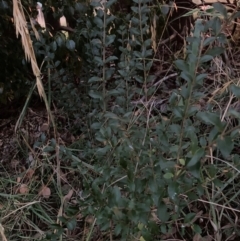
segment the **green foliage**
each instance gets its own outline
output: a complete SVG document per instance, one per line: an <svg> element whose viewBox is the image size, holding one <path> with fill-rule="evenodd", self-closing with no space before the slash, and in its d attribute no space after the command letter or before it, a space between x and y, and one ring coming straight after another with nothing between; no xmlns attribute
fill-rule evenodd
<svg viewBox="0 0 240 241"><path fill-rule="evenodd" d="M189 203L201 197L203 188L205 184L205 170L208 166L202 168L209 146L216 145L226 159L234 148L233 140L223 132L227 124L219 118L219 112L201 111L195 106L203 96L198 92L205 84L206 73L198 73L200 68L208 68L208 63L215 57L220 55L225 49L211 47L205 50L213 40L216 41L221 33L218 22L219 18L215 17L204 24L202 20L197 20L191 37L187 38L187 58L176 60L175 65L180 71L180 77L184 80L183 85L172 91L168 112L168 118L153 115L150 110L143 106L133 106L130 101L134 98L142 98L149 99L155 91L146 87L152 80L148 73L152 65L151 41L148 34L149 24L148 19L149 13L147 5L143 2L134 1L132 8L133 14L126 17L131 22L131 26L122 24L118 28L116 37L120 44L119 49L121 53L117 62L116 73L113 77L114 69L107 65L108 61L104 54L106 37L102 36L104 27L103 18L107 23L108 16L101 12L97 14L95 22L100 29L98 38L94 38L95 47L94 70L100 74L91 76L88 83L92 85L88 95L92 98L94 108L90 114L91 130L95 138L95 147L91 159L100 174L92 181L85 181L84 185L87 190L88 198L81 202L81 206L87 203L86 214L90 213L96 217L97 223L102 230L110 229L111 225L115 226L115 235L127 241L131 236L142 237L146 240L152 240L159 231L151 217L151 208L156 207L156 216L161 222L160 226L163 231L167 221L172 225L187 211ZM184 227L191 227L191 237L202 232L201 227L195 223L195 213L188 212L184 217ZM202 34L212 31L212 39L203 39ZM204 132L200 128L202 122L211 128ZM98 207L97 211L89 207L90 202L92 207ZM180 198L186 195L190 200ZM115 55L107 58L115 60ZM219 38L222 44L223 37ZM95 33L99 33L96 28ZM183 230L183 235L187 234ZM110 35L110 39L114 37Z"/></svg>
<svg viewBox="0 0 240 241"><path fill-rule="evenodd" d="M53 101L71 117L79 122L72 127L74 132L81 135L78 141L70 146L58 145L58 140L53 139L49 140L44 134L34 143L34 150L41 150L43 163L49 163L57 157L65 168L73 170L78 180L78 188L82 187L75 200L76 207L67 206L65 215L57 217L61 225L54 223L52 216L47 216L47 207L32 209L34 215L48 224L45 233L46 240L58 240L66 228L69 232L77 229L77 215L80 207L83 218L90 216L95 218L86 240L91 238L94 224L101 230L111 234L112 240L155 240L158 235L166 235L173 232L176 223L182 226L178 236L191 241L195 235L205 235L205 228L198 221L198 205L207 209L199 200L207 199L206 203L222 202L222 194L232 180L238 180L239 157L234 150L238 137L238 126L231 126L222 115L217 107L209 105L202 109L197 105L207 95L205 91L207 72L213 59L220 56L225 50L224 46L227 42L226 36L222 34L220 13L227 19L226 9L221 5L215 3L214 8L218 13L208 20L198 19L186 41L186 58L174 60L175 69L179 74L175 88L168 92L168 104L165 112L157 109L157 114L147 102L162 93L153 83L154 77L149 74L154 63L150 28L151 20L150 6L154 2L147 0L132 0L131 5L131 13L126 13L123 18L117 15L107 13L108 9L112 10L116 1L109 1L104 5L105 9L95 9L95 16L89 13L100 4L92 2L90 7L79 3L71 5L72 13L78 12L76 32L68 37L60 33L52 37L45 33L41 33L41 40L34 39L34 46L39 63L42 63L42 71L48 84L48 91L52 96ZM227 185L221 175L216 160L220 161L228 167L229 177ZM207 212L214 227L218 225L215 211L211 206ZM239 99L239 87L233 83L227 91ZM237 111L229 109L224 115L234 117L238 122L240 117ZM168 10L164 4L161 10L165 16ZM208 191L211 187L216 187L211 194L211 199ZM211 33L211 38L205 35Z"/></svg>

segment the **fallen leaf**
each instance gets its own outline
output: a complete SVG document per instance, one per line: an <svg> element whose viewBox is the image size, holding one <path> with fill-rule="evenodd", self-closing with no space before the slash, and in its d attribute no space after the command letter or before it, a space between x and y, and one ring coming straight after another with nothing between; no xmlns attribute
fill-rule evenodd
<svg viewBox="0 0 240 241"><path fill-rule="evenodd" d="M68 194L64 196L64 201L69 201L70 200L72 196L74 191L72 189L70 190L69 190Z"/></svg>
<svg viewBox="0 0 240 241"><path fill-rule="evenodd" d="M193 241L204 241L204 240L200 234L196 233L193 238Z"/></svg>
<svg viewBox="0 0 240 241"><path fill-rule="evenodd" d="M33 169L29 168L26 173L25 176L26 179L28 180L32 179L33 175L35 171Z"/></svg>
<svg viewBox="0 0 240 241"><path fill-rule="evenodd" d="M21 184L19 188L20 189L18 189L20 194L25 194L29 193L29 189L27 185L25 184Z"/></svg>
<svg viewBox="0 0 240 241"><path fill-rule="evenodd" d="M94 221L94 217L92 215L88 215L85 219L85 222L89 224L92 224Z"/></svg>
<svg viewBox="0 0 240 241"><path fill-rule="evenodd" d="M204 236L203 239L203 241L212 241L213 239L209 234L208 236Z"/></svg>
<svg viewBox="0 0 240 241"><path fill-rule="evenodd" d="M17 177L17 183L20 183L22 178L21 177Z"/></svg>
<svg viewBox="0 0 240 241"><path fill-rule="evenodd" d="M43 196L41 197L48 199L50 197L51 193L50 187L49 189L47 186L43 186L40 190L39 192L39 196Z"/></svg>
<svg viewBox="0 0 240 241"><path fill-rule="evenodd" d="M19 164L19 161L15 159L11 161L11 167L14 169L16 169Z"/></svg>
<svg viewBox="0 0 240 241"><path fill-rule="evenodd" d="M35 162L35 160L32 153L30 151L27 159L27 161L29 166L33 166Z"/></svg>
<svg viewBox="0 0 240 241"><path fill-rule="evenodd" d="M71 140L73 143L76 139L72 134L71 136Z"/></svg>
<svg viewBox="0 0 240 241"><path fill-rule="evenodd" d="M49 127L48 123L43 123L41 127L40 126L40 131L43 132L47 131L49 128Z"/></svg>

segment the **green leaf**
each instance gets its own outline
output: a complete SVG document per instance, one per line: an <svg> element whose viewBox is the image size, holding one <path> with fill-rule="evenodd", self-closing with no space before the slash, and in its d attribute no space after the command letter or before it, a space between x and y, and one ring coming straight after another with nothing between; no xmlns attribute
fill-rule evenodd
<svg viewBox="0 0 240 241"><path fill-rule="evenodd" d="M183 166L185 166L186 161L184 160L186 159L179 159L179 163Z"/></svg>
<svg viewBox="0 0 240 241"><path fill-rule="evenodd" d="M109 0L107 1L106 2L106 6L105 4L106 9L109 9L113 4L117 2L117 0Z"/></svg>
<svg viewBox="0 0 240 241"><path fill-rule="evenodd" d="M123 117L128 119L130 122L131 117L132 119L133 113L132 111L129 112L125 113L123 116Z"/></svg>
<svg viewBox="0 0 240 241"><path fill-rule="evenodd" d="M199 225L195 224L194 225L193 223L192 228L195 233L200 235L202 232L201 227ZM200 240L205 240L200 237L202 236L198 236L201 238L197 239L196 240L202 241Z"/></svg>
<svg viewBox="0 0 240 241"><path fill-rule="evenodd" d="M230 18L232 20L230 21L238 19L240 16L240 11L233 13Z"/></svg>
<svg viewBox="0 0 240 241"><path fill-rule="evenodd" d="M134 51L133 53L136 58L142 58L142 53L139 51Z"/></svg>
<svg viewBox="0 0 240 241"><path fill-rule="evenodd" d="M144 41L144 45L147 49L147 47L151 47L152 41L151 39L148 39Z"/></svg>
<svg viewBox="0 0 240 241"><path fill-rule="evenodd" d="M89 96L93 98L94 99L98 99L102 100L102 93L93 91L94 90L90 90L89 92Z"/></svg>
<svg viewBox="0 0 240 241"><path fill-rule="evenodd" d="M188 192L187 196L188 196L189 201L195 201L199 198L194 189L192 192Z"/></svg>
<svg viewBox="0 0 240 241"><path fill-rule="evenodd" d="M107 35L106 38L105 43L105 47L107 47L115 41L116 35Z"/></svg>
<svg viewBox="0 0 240 241"><path fill-rule="evenodd" d="M174 62L176 66L179 70L188 72L189 69L188 66L184 60L179 60L181 59L177 60Z"/></svg>
<svg viewBox="0 0 240 241"><path fill-rule="evenodd" d="M107 112L104 116L107 118L114 119L119 119L119 117L115 114L111 112Z"/></svg>
<svg viewBox="0 0 240 241"><path fill-rule="evenodd" d="M122 229L122 224L120 224L118 223L115 227L114 232L115 230L115 235L117 235L117 236L121 233Z"/></svg>
<svg viewBox="0 0 240 241"><path fill-rule="evenodd" d="M205 54L207 55L211 55L213 57L220 56L223 52L224 54L225 49L222 47L212 47L214 48L209 48L211 49L207 50Z"/></svg>
<svg viewBox="0 0 240 241"><path fill-rule="evenodd" d="M202 74L200 74L196 76L196 81L197 83L202 85L203 82L202 81L209 75L205 73Z"/></svg>
<svg viewBox="0 0 240 241"><path fill-rule="evenodd" d="M118 187L116 186L114 186L113 191L114 196L116 204L117 203L118 203L121 198L121 193Z"/></svg>
<svg viewBox="0 0 240 241"><path fill-rule="evenodd" d="M150 50L143 50L141 56L141 58L146 58L152 56L152 49L148 49ZM151 67L152 63L152 62L150 61L149 63Z"/></svg>
<svg viewBox="0 0 240 241"><path fill-rule="evenodd" d="M179 184L175 181L171 182L168 186L168 195L170 199L175 200L178 196L178 190Z"/></svg>
<svg viewBox="0 0 240 241"><path fill-rule="evenodd" d="M108 63L119 59L115 56L111 56L109 57L105 60L105 63Z"/></svg>
<svg viewBox="0 0 240 241"><path fill-rule="evenodd" d="M60 47L64 44L64 40L63 40L62 36L57 36L56 41L59 47Z"/></svg>
<svg viewBox="0 0 240 241"><path fill-rule="evenodd" d="M68 221L66 225L67 225L68 230L74 230L76 227L77 223L75 218L73 219L69 221Z"/></svg>
<svg viewBox="0 0 240 241"><path fill-rule="evenodd" d="M102 45L102 41L100 40L101 39L95 38L91 40L91 44L97 46L101 47L100 46Z"/></svg>
<svg viewBox="0 0 240 241"><path fill-rule="evenodd" d="M198 112L196 116L201 120L207 124L211 124L219 128L220 129L222 129L224 127L224 123L221 122L219 114L206 112Z"/></svg>
<svg viewBox="0 0 240 241"><path fill-rule="evenodd" d="M132 17L131 22L132 20L132 24L136 26L137 24L137 27L140 23L140 20L138 18L134 17Z"/></svg>
<svg viewBox="0 0 240 241"><path fill-rule="evenodd" d="M142 76L135 75L137 76L134 76L136 81L140 83L144 83L142 82L144 81ZM141 66L142 66L142 65L141 64Z"/></svg>
<svg viewBox="0 0 240 241"><path fill-rule="evenodd" d="M112 24L112 22L117 18L113 15L109 15L111 16L107 15L106 24L107 25ZM107 0L107 2L108 2L108 1Z"/></svg>
<svg viewBox="0 0 240 241"><path fill-rule="evenodd" d="M173 168L174 167L176 163L173 161L169 161L161 160L160 159L159 164L162 170L169 168Z"/></svg>
<svg viewBox="0 0 240 241"><path fill-rule="evenodd" d="M69 50L74 51L75 49L75 45L76 45L74 41L72 40L68 40L67 39L66 46Z"/></svg>
<svg viewBox="0 0 240 241"><path fill-rule="evenodd" d="M213 178L215 178L218 171L218 169L216 165L212 164L211 164L207 166L206 167L206 168L210 177Z"/></svg>
<svg viewBox="0 0 240 241"><path fill-rule="evenodd" d="M157 4L158 2L158 7L159 7L163 15L166 16L169 12L170 7L169 6L168 4L160 4L158 1Z"/></svg>
<svg viewBox="0 0 240 241"><path fill-rule="evenodd" d="M192 77L188 71L182 71L180 75L180 77L189 82L189 84L192 80Z"/></svg>
<svg viewBox="0 0 240 241"><path fill-rule="evenodd" d="M93 20L96 25L100 28L103 28L104 24L103 25L103 20L100 18L96 16L95 18L94 16L94 20Z"/></svg>
<svg viewBox="0 0 240 241"><path fill-rule="evenodd" d="M75 5L75 10L80 13L86 11L86 6L81 3L77 2Z"/></svg>
<svg viewBox="0 0 240 241"><path fill-rule="evenodd" d="M208 37L204 40L203 45L203 47L205 47L212 43L216 40L216 37Z"/></svg>
<svg viewBox="0 0 240 241"><path fill-rule="evenodd" d="M201 168L200 170L201 164L201 162L199 161L196 165L189 167L188 168L189 173L194 177L198 179L200 179L200 172Z"/></svg>
<svg viewBox="0 0 240 241"><path fill-rule="evenodd" d="M88 83L91 83L101 81L102 79L96 76L93 77L88 80Z"/></svg>
<svg viewBox="0 0 240 241"><path fill-rule="evenodd" d="M218 17L214 17L212 20L211 28L212 28L216 35L218 35L221 31L222 24L220 19Z"/></svg>
<svg viewBox="0 0 240 241"><path fill-rule="evenodd" d="M56 61L54 64L55 68L59 66L61 62L60 61Z"/></svg>
<svg viewBox="0 0 240 241"><path fill-rule="evenodd" d="M238 98L240 98L240 87L234 84L233 83L230 87L230 89L234 95Z"/></svg>
<svg viewBox="0 0 240 241"><path fill-rule="evenodd" d="M188 213L184 218L184 223L186 224L190 224L192 222L196 215L195 213Z"/></svg>
<svg viewBox="0 0 240 241"><path fill-rule="evenodd" d="M187 62L188 61L190 67L189 68L189 72L193 73L193 70L195 70L196 66L198 63L198 56L199 46L196 45L196 46L193 45L197 44L197 41L194 41L192 45L192 53L189 53L188 58ZM196 50L194 53L194 48L196 48Z"/></svg>
<svg viewBox="0 0 240 241"><path fill-rule="evenodd" d="M138 13L139 12L139 8L138 7L132 6L131 9L134 13Z"/></svg>
<svg viewBox="0 0 240 241"><path fill-rule="evenodd" d="M229 109L231 110L228 110L228 114L229 116L233 116L235 118L240 119L240 113L237 111L233 109Z"/></svg>
<svg viewBox="0 0 240 241"><path fill-rule="evenodd" d="M125 158L121 158L120 161L120 166L124 169L126 170L128 165L128 163Z"/></svg>
<svg viewBox="0 0 240 241"><path fill-rule="evenodd" d="M227 12L226 8L223 4L216 2L217 3L213 3L213 5L214 9L223 15L226 20L227 18Z"/></svg>
<svg viewBox="0 0 240 241"><path fill-rule="evenodd" d="M174 108L173 111L174 115L179 118L183 118L184 112L184 108L182 106L178 106Z"/></svg>
<svg viewBox="0 0 240 241"><path fill-rule="evenodd" d="M209 55L205 55L200 58L200 63L204 63L209 61L213 59L213 56Z"/></svg>
<svg viewBox="0 0 240 241"><path fill-rule="evenodd" d="M217 147L220 151L224 157L228 157L233 149L234 147L234 143L231 137L230 136L222 137L224 136L219 136L219 138L217 140Z"/></svg>
<svg viewBox="0 0 240 241"><path fill-rule="evenodd" d="M151 61L147 62L147 63L145 67L145 70L150 70L152 67L153 63L154 62ZM151 54L149 56L151 55L152 57L152 50L149 50L149 54L151 51ZM149 76L148 75L148 77L149 77Z"/></svg>
<svg viewBox="0 0 240 241"><path fill-rule="evenodd" d="M140 12L141 14L146 14L150 12L150 8L146 5L142 5L144 6L140 7ZM142 15L142 16L143 16L144 15Z"/></svg>
<svg viewBox="0 0 240 241"><path fill-rule="evenodd" d="M118 73L124 78L125 78L130 74L125 70L118 70Z"/></svg>
<svg viewBox="0 0 240 241"><path fill-rule="evenodd" d="M55 148L51 146L47 146L43 148L43 152L47 153L50 152L54 151L55 149Z"/></svg>
<svg viewBox="0 0 240 241"><path fill-rule="evenodd" d="M157 210L157 214L162 223L167 222L169 220L170 216L168 210L167 212L167 207L165 203L161 202L162 203L159 203Z"/></svg>
<svg viewBox="0 0 240 241"><path fill-rule="evenodd" d="M111 150L111 147L108 145L102 148L98 148L96 151L96 155L103 156L104 155Z"/></svg>
<svg viewBox="0 0 240 241"><path fill-rule="evenodd" d="M195 115L197 111L198 112L199 111L199 107L197 106L190 106L187 112L187 117L189 117Z"/></svg>
<svg viewBox="0 0 240 241"><path fill-rule="evenodd" d="M180 92L181 96L185 99L189 98L190 90L187 86L182 86ZM181 102L183 102L182 99L181 97ZM182 103L181 105L183 105Z"/></svg>
<svg viewBox="0 0 240 241"><path fill-rule="evenodd" d="M206 147L207 146L207 142L205 138L204 137L200 137L199 143L201 146L202 147Z"/></svg>
<svg viewBox="0 0 240 241"><path fill-rule="evenodd" d="M57 45L56 41L53 41L50 45L52 50L55 51L57 50Z"/></svg>
<svg viewBox="0 0 240 241"><path fill-rule="evenodd" d="M98 122L96 122L91 125L91 129L93 129L97 130L101 128L102 124Z"/></svg>
<svg viewBox="0 0 240 241"><path fill-rule="evenodd" d="M8 3L5 1L1 1L0 4L0 8L4 9L8 9L9 7Z"/></svg>
<svg viewBox="0 0 240 241"><path fill-rule="evenodd" d="M98 65L103 66L103 61L101 57L97 56L95 56L94 59L96 61Z"/></svg>
<svg viewBox="0 0 240 241"><path fill-rule="evenodd" d="M169 173L166 173L162 176L166 179L170 179L174 177L174 175L173 174L168 172Z"/></svg>
<svg viewBox="0 0 240 241"><path fill-rule="evenodd" d="M179 135L181 131L181 126L176 124L173 124L169 126L171 131L176 134Z"/></svg>
<svg viewBox="0 0 240 241"><path fill-rule="evenodd" d="M195 26L193 34L194 38L193 44L193 48L192 49L195 56L196 52L197 54L199 50L200 41L201 31L202 33L204 31L204 27L202 19L197 19L195 23Z"/></svg>
<svg viewBox="0 0 240 241"><path fill-rule="evenodd" d="M194 154L190 161L187 163L187 167L191 167L196 165L205 154L205 150L203 148L199 148Z"/></svg>
<svg viewBox="0 0 240 241"><path fill-rule="evenodd" d="M105 75L105 81L110 80L112 76L115 72L116 71L112 68L106 68ZM105 94L108 95L108 93Z"/></svg>

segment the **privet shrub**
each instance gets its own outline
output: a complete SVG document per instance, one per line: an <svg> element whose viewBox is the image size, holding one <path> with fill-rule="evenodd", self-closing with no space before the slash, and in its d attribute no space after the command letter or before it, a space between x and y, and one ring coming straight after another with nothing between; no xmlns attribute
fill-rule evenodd
<svg viewBox="0 0 240 241"><path fill-rule="evenodd" d="M149 31L149 8L146 1L133 0L132 14L128 14L125 19L127 23L118 26L116 35L111 35L106 30L114 17L99 9L91 25L89 37L91 40L89 44L93 53L91 76L88 81L90 88L89 95L92 99L91 111L88 115L92 138L91 143L87 143L83 152L84 160L94 165L94 177L84 178L87 167L73 160L72 165L77 167L82 176L83 184L83 200L79 202L81 207L85 207L82 213L93 215L101 230L109 230L116 239L127 240L153 240L159 234L165 234L173 232L175 223L181 220L182 226L180 235L189 239L202 232L202 227L195 222L196 210L190 207L197 205L197 200L202 198L205 192L205 188L213 182L218 188L222 188L222 181L216 178L217 168L214 164L208 165L207 157L210 149L218 152L217 157L228 158L234 146L233 138L238 134L224 121L220 119L220 113L218 109L207 106L201 109L198 104L207 94L204 90L206 74L210 61L224 52L224 48L216 46L226 44L227 40L221 29L221 21L218 15L207 21L197 20L190 36L186 40L188 44L186 48L186 59L179 59L174 62L178 70L182 85L171 91L166 112L155 114L147 103L153 97L156 87L152 86L152 77L148 74L152 64L152 52ZM117 44L122 54L118 57L107 54L107 50ZM226 18L223 5L215 4L215 9ZM144 104L134 105L132 100L143 100ZM211 181L206 181L206 177L212 172ZM232 90L236 95L238 90L235 85ZM212 37L206 37L207 32Z"/></svg>
<svg viewBox="0 0 240 241"><path fill-rule="evenodd" d="M130 13L121 21L112 14L107 14L107 10L111 8L115 1L108 1L103 8L97 9L94 17L84 10L79 22L79 28L74 39L64 39L64 46L69 49L81 48L81 73L77 73L80 82L74 83L70 69L62 69L50 78L56 79L54 85L54 94L67 111L78 117L81 122L80 130L82 134L78 142L69 147L60 146L59 159L64 163L69 163L74 170L82 189L77 200L77 207L66 208L66 217L60 217L60 221L71 231L76 227L76 215L80 207L83 217L91 216L95 218L92 227L96 224L106 235L106 239L119 240L156 240L158 236L173 234L183 239L190 240L197 234L204 236L208 233L205 228L197 219L201 208L208 214L215 233L226 237L219 224L215 209L204 206L201 201L225 203L220 194L229 187L231 181L237 179L239 171L235 166L239 164L238 155L233 152L234 144L238 139L238 122L239 114L228 107L223 116L220 108L214 102L200 106L201 100L208 96L206 74L212 60L222 54L227 40L222 31L220 14L227 18L223 5L214 4L215 11L219 13L206 21L198 19L195 23L190 35L186 40L186 58L175 60L174 65L179 74L175 89L170 89L165 110L159 110L152 100L157 98L161 103L161 96L157 96L157 89L162 87L154 85L154 77L149 74L153 64L152 39L150 31L151 18L149 5L153 1L141 0L133 0ZM47 45L42 41L41 49L48 51L47 68L57 69L58 65L54 53L60 46L60 40L56 40ZM56 139L49 142L42 136L41 141L35 143L35 147L45 146L42 152L50 154L56 149ZM224 184L224 178L217 173L220 167L216 160L231 167L230 181ZM45 239L57 240L64 231L61 225L53 225ZM239 97L239 88L234 84L226 86L225 91ZM233 126L225 119L232 116L237 120L237 126ZM92 233L91 229L85 240L90 240ZM97 3L92 3L92 7L98 7ZM175 226L182 228L176 232ZM232 196L227 203L232 202ZM234 232L240 232L235 227ZM225 197L231 196L226 193ZM210 197L210 187L212 192Z"/></svg>

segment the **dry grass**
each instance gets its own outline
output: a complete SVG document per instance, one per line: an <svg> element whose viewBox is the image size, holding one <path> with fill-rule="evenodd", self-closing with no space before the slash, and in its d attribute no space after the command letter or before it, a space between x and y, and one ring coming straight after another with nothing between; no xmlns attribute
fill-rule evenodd
<svg viewBox="0 0 240 241"><path fill-rule="evenodd" d="M13 0L13 10L14 22L16 30L16 36L20 35L21 37L23 47L25 54L26 60L30 60L33 72L36 77L36 81L39 93L40 96L44 97L44 88L41 79L41 73L37 63L33 47L32 45L32 41L27 27L27 21L24 14L23 7L20 0ZM38 35L35 36L38 38Z"/></svg>

